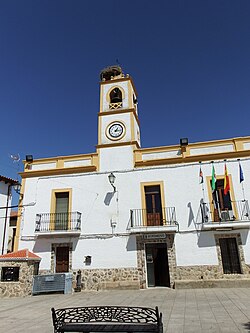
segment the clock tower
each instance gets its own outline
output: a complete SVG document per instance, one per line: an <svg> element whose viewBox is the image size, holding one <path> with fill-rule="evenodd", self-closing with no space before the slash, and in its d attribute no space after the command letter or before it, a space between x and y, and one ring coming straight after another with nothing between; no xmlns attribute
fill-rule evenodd
<svg viewBox="0 0 250 333"><path fill-rule="evenodd" d="M137 93L132 78L128 75L124 75L120 66L112 66L102 70L100 76L101 80L100 85L100 111L98 115L98 143L97 148L100 160L100 171L106 171L124 169L130 169L134 167L133 154L134 149L140 148L140 131L137 106Z"/></svg>

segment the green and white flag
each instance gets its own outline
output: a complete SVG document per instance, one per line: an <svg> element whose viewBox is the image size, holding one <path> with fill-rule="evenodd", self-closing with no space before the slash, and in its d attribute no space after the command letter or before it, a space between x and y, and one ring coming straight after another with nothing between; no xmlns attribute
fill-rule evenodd
<svg viewBox="0 0 250 333"><path fill-rule="evenodd" d="M216 177L214 165L212 167L212 180L211 184L212 188L212 191L215 191L216 187Z"/></svg>

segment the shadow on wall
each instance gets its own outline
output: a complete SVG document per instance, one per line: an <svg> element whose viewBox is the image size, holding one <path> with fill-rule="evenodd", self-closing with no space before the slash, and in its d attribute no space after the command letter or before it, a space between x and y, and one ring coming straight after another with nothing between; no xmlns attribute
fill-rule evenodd
<svg viewBox="0 0 250 333"><path fill-rule="evenodd" d="M32 250L35 253L39 255L39 253L50 252L51 252L51 245L55 243L54 238L49 239L47 242L44 242L44 238L40 240L39 237L36 241ZM76 248L77 244L79 240L77 238L71 242L69 243L72 243L72 250L73 252Z"/></svg>
<svg viewBox="0 0 250 333"><path fill-rule="evenodd" d="M115 192L108 192L105 197L104 200L104 204L107 206L109 206L111 201L114 196Z"/></svg>
<svg viewBox="0 0 250 333"><path fill-rule="evenodd" d="M214 247L216 244L214 236L214 233L210 231L199 231L201 232L197 233L198 239L198 243L197 241L198 247Z"/></svg>
<svg viewBox="0 0 250 333"><path fill-rule="evenodd" d="M202 225L202 215L200 207L197 212L196 216L195 218L195 214L193 210L191 202L190 201L187 205L187 206L189 209L188 223L187 223L189 228L190 227L192 223L197 231L199 231L201 229Z"/></svg>
<svg viewBox="0 0 250 333"><path fill-rule="evenodd" d="M129 235L128 241L126 247L127 251L135 251L137 250L136 245L136 236L132 235L130 237Z"/></svg>
<svg viewBox="0 0 250 333"><path fill-rule="evenodd" d="M194 216L194 215L191 202L190 201L187 205L187 206L189 209L188 225L189 228L193 222L194 226L195 225Z"/></svg>

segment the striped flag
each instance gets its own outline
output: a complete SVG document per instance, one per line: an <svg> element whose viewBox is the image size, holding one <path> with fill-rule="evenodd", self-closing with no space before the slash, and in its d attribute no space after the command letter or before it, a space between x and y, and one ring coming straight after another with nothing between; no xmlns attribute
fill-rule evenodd
<svg viewBox="0 0 250 333"><path fill-rule="evenodd" d="M227 195L228 191L229 193L230 187L229 178L227 170L227 167L225 163L225 167L224 182L224 195Z"/></svg>

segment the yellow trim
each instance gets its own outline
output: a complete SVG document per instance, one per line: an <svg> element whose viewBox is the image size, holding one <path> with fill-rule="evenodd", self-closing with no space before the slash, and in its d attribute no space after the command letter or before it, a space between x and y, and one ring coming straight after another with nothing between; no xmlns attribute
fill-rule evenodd
<svg viewBox="0 0 250 333"><path fill-rule="evenodd" d="M96 147L97 149L104 148L109 148L113 147L122 146L135 145L137 149L138 148L139 148L138 142L136 141L131 141L127 142L120 142L110 143L98 145Z"/></svg>
<svg viewBox="0 0 250 333"><path fill-rule="evenodd" d="M106 94L106 100L109 104L111 102L110 99L110 95L111 91L115 89L116 88L117 88L121 91L122 95L122 100L126 99L125 98L125 92L124 88L120 87L122 86L116 85L112 85Z"/></svg>
<svg viewBox="0 0 250 333"><path fill-rule="evenodd" d="M71 213L72 211L72 188L64 188L62 189L53 189L51 193L51 206L50 213L52 214L56 213L56 194L59 193L69 193L68 211L68 213ZM51 218L50 223L52 227L51 229L52 231L54 226L54 221L51 214ZM68 228L70 225L70 221L68 221Z"/></svg>
<svg viewBox="0 0 250 333"><path fill-rule="evenodd" d="M95 153L83 154L74 155L64 156L57 156L53 157L36 159L31 163L26 163L26 162L24 159L23 162L27 167L27 164L30 165L43 164L41 163L55 162L55 163L59 160L68 161L73 160L77 160L81 159L83 160L90 159L93 155L97 155L96 151Z"/></svg>
<svg viewBox="0 0 250 333"><path fill-rule="evenodd" d="M232 178L231 174L227 175L229 176L230 192L230 198L231 198L234 215L236 218L237 220L238 218L238 214L237 207L235 201L235 196L233 186ZM211 184L212 176L207 176L206 178L208 193L209 202L211 206L211 208L213 207L212 203L213 201ZM224 179L224 175L217 175L216 173L216 180L219 180ZM214 221L214 210L210 213L212 213L212 218Z"/></svg>
<svg viewBox="0 0 250 333"><path fill-rule="evenodd" d="M103 91L104 87L102 86L100 86L100 109L99 109L101 113L103 110Z"/></svg>
<svg viewBox="0 0 250 333"><path fill-rule="evenodd" d="M244 142L236 141L234 143L235 149L236 151L243 150L244 150L243 143Z"/></svg>
<svg viewBox="0 0 250 333"><path fill-rule="evenodd" d="M98 144L102 143L101 142L102 137L101 139L102 130L102 118L100 117L98 117Z"/></svg>
<svg viewBox="0 0 250 333"><path fill-rule="evenodd" d="M131 134L131 140L134 141L136 140L135 136L135 132L134 117L133 118L132 113L130 113L130 120Z"/></svg>
<svg viewBox="0 0 250 333"><path fill-rule="evenodd" d="M154 186L158 185L160 186L161 202L162 209L164 209L165 205L165 201L164 186L164 182L162 181L152 181L150 182L142 182L140 183L141 191L141 195L142 209L146 210L146 205L145 190L145 186ZM147 221L143 221L143 224L146 225L147 225ZM144 216L143 214L143 218L144 220Z"/></svg>
<svg viewBox="0 0 250 333"><path fill-rule="evenodd" d="M96 154L92 156L92 165L96 167L96 171L99 171L100 167L99 166L99 154Z"/></svg>
<svg viewBox="0 0 250 333"><path fill-rule="evenodd" d="M128 86L128 102L129 108L133 108L134 107L133 102L133 94L132 87L129 81Z"/></svg>
<svg viewBox="0 0 250 333"><path fill-rule="evenodd" d="M140 126L140 122L139 121L138 116L134 108L130 109L121 109L113 111L106 111L98 114L98 116L103 117L101 116L111 115L127 113L133 113L137 122L138 126Z"/></svg>
<svg viewBox="0 0 250 333"><path fill-rule="evenodd" d="M23 179L24 178L38 177L45 176L57 175L68 174L74 174L79 173L92 172L96 171L98 166L94 165L90 165L92 166L84 166L78 167L64 168L58 169L60 168L55 169L39 170L31 171L27 172L23 172L19 173ZM97 160L96 158L95 161Z"/></svg>
<svg viewBox="0 0 250 333"><path fill-rule="evenodd" d="M195 148L205 148L213 146L219 146L227 144L228 145L230 144L237 148L233 151L240 151L244 150L243 147L243 143L247 143L250 142L250 136L246 136L248 137L242 137L234 138L219 140L207 141L203 142L189 143L187 147L190 149ZM140 150L143 153L150 152L169 151L182 148L179 146L181 145L173 145L169 146L153 147L148 148L144 148ZM237 142L237 145L235 145L235 142ZM229 152L223 152L226 153L231 153Z"/></svg>
<svg viewBox="0 0 250 333"><path fill-rule="evenodd" d="M154 166L179 163L190 163L202 161L220 160L227 159L234 159L238 158L249 157L250 155L250 150L246 150L248 151L234 152L228 152L212 154L190 156L169 158L160 159L148 160L143 161L142 158L142 154L140 151L136 155L135 167L143 167ZM137 159L140 158L139 160Z"/></svg>
<svg viewBox="0 0 250 333"><path fill-rule="evenodd" d="M20 238L21 222L22 218L22 212L23 198L25 190L25 187L26 179L22 179L21 186L21 191L19 199L18 208L18 215L17 219L16 234L14 240L14 252L17 251L18 251L19 242Z"/></svg>
<svg viewBox="0 0 250 333"><path fill-rule="evenodd" d="M56 167L56 168L60 168L58 169L63 168L64 168L64 160L61 159L57 160Z"/></svg>
<svg viewBox="0 0 250 333"><path fill-rule="evenodd" d="M133 88L135 95L138 96L138 94L133 81L132 77L128 76L126 77L122 77L118 79L110 80L106 81L102 81L101 80L100 85L104 85L111 84L113 82L117 83L119 82L130 81L131 84Z"/></svg>

